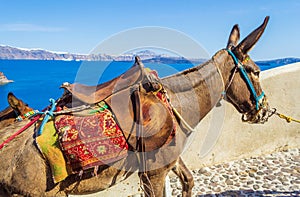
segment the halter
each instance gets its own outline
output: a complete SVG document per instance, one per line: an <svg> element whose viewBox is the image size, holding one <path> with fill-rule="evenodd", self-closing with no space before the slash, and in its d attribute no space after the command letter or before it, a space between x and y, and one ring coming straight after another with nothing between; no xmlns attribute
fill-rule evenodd
<svg viewBox="0 0 300 197"><path fill-rule="evenodd" d="M235 73L238 68L243 77L253 96L255 100L256 106L256 110L259 110L259 107L262 105L260 101L264 96L265 95L264 90L258 97L253 84L250 79L244 67L244 66L237 58L231 50L227 50L227 51L232 57L236 66L235 69L234 73ZM225 90L225 94L231 83L232 81L234 76L235 75L233 74L229 83L229 84Z"/></svg>
<svg viewBox="0 0 300 197"><path fill-rule="evenodd" d="M16 119L18 122L19 122L25 119L30 118L39 112L38 110L33 110L31 111L30 111L22 115L17 116ZM16 112L15 112L16 114L18 113Z"/></svg>

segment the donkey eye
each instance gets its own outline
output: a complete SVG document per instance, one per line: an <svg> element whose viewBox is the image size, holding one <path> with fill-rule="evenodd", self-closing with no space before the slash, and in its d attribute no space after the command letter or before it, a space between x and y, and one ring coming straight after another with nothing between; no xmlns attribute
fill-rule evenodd
<svg viewBox="0 0 300 197"><path fill-rule="evenodd" d="M260 71L253 71L253 74L257 77L259 77L260 73Z"/></svg>

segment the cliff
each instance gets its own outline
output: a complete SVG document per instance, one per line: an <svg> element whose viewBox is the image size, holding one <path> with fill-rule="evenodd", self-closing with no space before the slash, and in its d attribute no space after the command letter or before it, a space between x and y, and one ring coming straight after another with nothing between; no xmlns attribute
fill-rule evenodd
<svg viewBox="0 0 300 197"><path fill-rule="evenodd" d="M145 50L134 53L123 54L121 55L97 54L75 54L64 52L53 52L42 49L27 49L0 45L0 59L10 59L14 60L18 59L27 60L55 60L78 61L85 61L83 60L90 61L133 61L135 56L138 55L143 60L148 60L148 62L163 62L174 63L179 61L182 62L190 62L182 57L172 57L168 55L164 54L157 54L150 50ZM194 59L190 61L197 62L203 62L203 60Z"/></svg>
<svg viewBox="0 0 300 197"><path fill-rule="evenodd" d="M101 54L74 54L66 52L54 52L42 49L27 49L8 46L0 45L0 59L10 59L15 60L19 59L26 60L54 60L77 61L133 61L135 56L140 56L144 63L156 63L173 64L177 63L190 64L199 64L207 60L204 59L186 59L183 57L176 57L165 54L157 54L153 51L149 50L138 51L138 52L119 55ZM263 70L297 62L300 62L300 58L284 58L282 59L271 60L263 61L258 61L256 62Z"/></svg>

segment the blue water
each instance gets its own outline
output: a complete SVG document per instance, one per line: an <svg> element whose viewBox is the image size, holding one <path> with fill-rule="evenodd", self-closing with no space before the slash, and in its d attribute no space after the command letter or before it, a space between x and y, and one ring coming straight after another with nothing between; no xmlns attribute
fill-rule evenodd
<svg viewBox="0 0 300 197"><path fill-rule="evenodd" d="M53 61L31 60L0 60L0 71L4 73L8 78L16 82L4 85L0 85L0 110L2 110L8 106L7 99L7 94L12 91L17 97L22 99L26 103L33 108L41 110L49 105L49 99L52 98L57 99L63 94L63 90L59 88L62 83L67 82L72 83L76 82L91 85L95 85L112 79L123 73L134 64L131 62L99 62L94 61L88 62L64 61ZM160 64L146 63L145 66L158 71L160 78L194 66L193 64ZM279 66L275 64L264 64L260 66L262 70L273 68Z"/></svg>
<svg viewBox="0 0 300 197"><path fill-rule="evenodd" d="M2 110L8 106L7 99L7 94L12 91L17 97L22 99L26 103L33 108L41 110L49 105L49 99L52 98L57 99L63 94L63 90L59 88L62 83L67 82L73 83L77 82L90 85L95 85L110 80L124 72L133 65L133 62L87 62L65 61L53 61L31 60L0 60L0 71L6 75L8 79L14 80L14 83L10 83L5 85L0 85L0 110ZM194 66L191 64L172 64L168 65L164 64L145 64L145 66L158 71L160 77L166 76L188 68Z"/></svg>

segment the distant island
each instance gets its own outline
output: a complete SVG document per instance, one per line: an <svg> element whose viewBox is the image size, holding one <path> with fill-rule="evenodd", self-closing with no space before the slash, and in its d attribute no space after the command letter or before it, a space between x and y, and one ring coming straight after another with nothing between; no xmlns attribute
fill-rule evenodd
<svg viewBox="0 0 300 197"><path fill-rule="evenodd" d="M139 51L135 53L131 53L119 55L105 54L75 54L64 52L54 52L42 49L27 49L9 46L0 45L0 59L9 60L52 60L75 61L133 61L135 56L140 56L144 63L150 63L179 64L181 63L186 64L199 64L207 60L205 59L196 59L198 58L191 59L187 59L183 57L176 57L165 54L158 54L150 50L145 50ZM280 59L263 61L258 61L256 62L259 66L264 67L275 67L292 63L300 62L300 58L284 58Z"/></svg>
<svg viewBox="0 0 300 197"><path fill-rule="evenodd" d="M6 85L4 84L15 82L12 80L7 79L7 78L2 71L1 73L0 71L0 85Z"/></svg>

